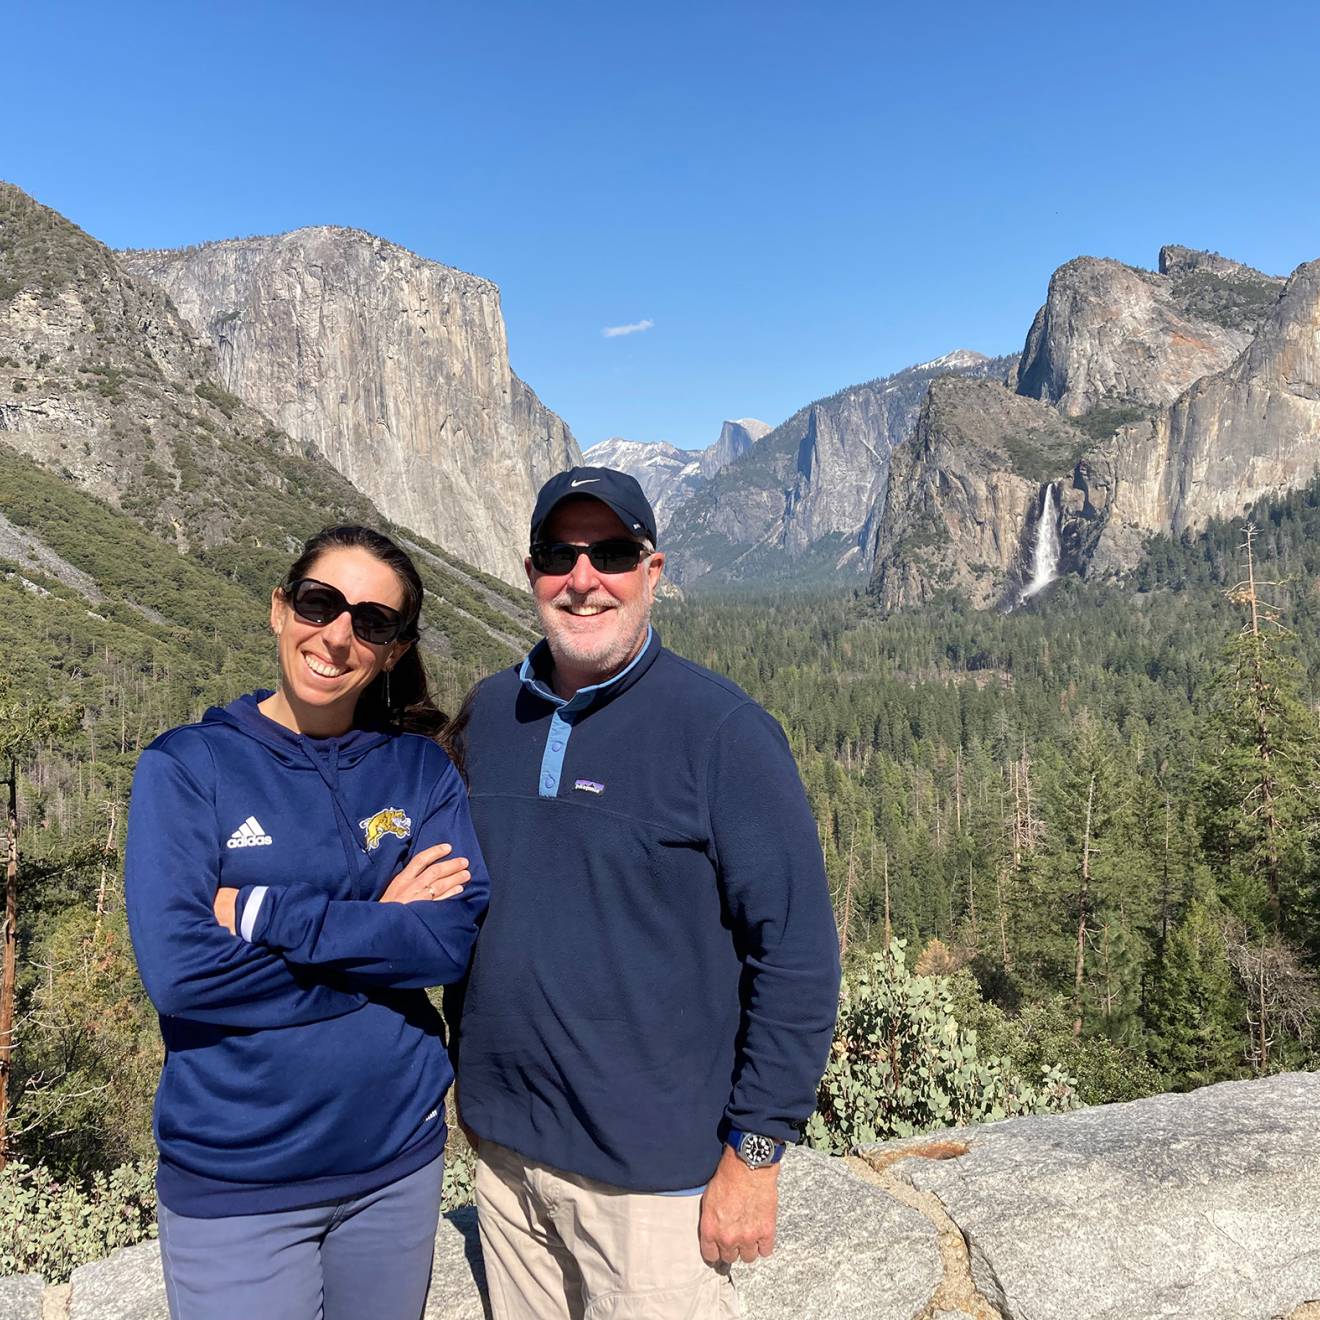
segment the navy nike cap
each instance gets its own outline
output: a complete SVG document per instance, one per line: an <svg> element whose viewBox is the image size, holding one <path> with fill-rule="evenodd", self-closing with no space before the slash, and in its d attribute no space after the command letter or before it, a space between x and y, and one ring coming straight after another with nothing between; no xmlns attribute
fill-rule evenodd
<svg viewBox="0 0 1320 1320"><path fill-rule="evenodd" d="M535 542L543 526L555 508L566 499L585 496L600 500L616 514L630 532L645 537L654 545L657 541L655 516L650 503L637 480L628 474L609 468L580 466L555 475L541 487L531 518L530 539Z"/></svg>

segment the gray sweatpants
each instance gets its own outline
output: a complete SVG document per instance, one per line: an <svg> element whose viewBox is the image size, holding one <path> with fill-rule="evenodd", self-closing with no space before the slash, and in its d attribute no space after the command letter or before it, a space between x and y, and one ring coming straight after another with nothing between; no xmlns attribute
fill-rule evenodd
<svg viewBox="0 0 1320 1320"><path fill-rule="evenodd" d="M443 1158L375 1192L307 1209L217 1218L200 1218L177 1215L161 1204L158 1214L163 1269L171 1320L406 1320L420 1320L429 1283L443 1176Z"/></svg>

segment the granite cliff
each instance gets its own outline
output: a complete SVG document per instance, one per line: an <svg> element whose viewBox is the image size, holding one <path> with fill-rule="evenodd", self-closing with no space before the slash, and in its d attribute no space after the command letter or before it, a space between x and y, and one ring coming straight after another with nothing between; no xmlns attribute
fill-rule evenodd
<svg viewBox="0 0 1320 1320"><path fill-rule="evenodd" d="M438 264L359 230L322 226L271 237L228 240L176 251L134 251L117 253L122 268L164 289L187 322L214 347L219 383L332 464L392 519L414 528L456 554L512 583L522 583L523 533L538 486L552 474L579 461L578 447L567 427L511 369L498 288L488 281Z"/></svg>
<svg viewBox="0 0 1320 1320"><path fill-rule="evenodd" d="M948 378L931 383L912 441L895 453L875 539L872 589L887 609L925 603L941 591L954 590L979 607L1015 603L1025 585L1038 519L1053 508L1045 489L1069 477L1087 437L1047 405L1012 394L996 381Z"/></svg>
<svg viewBox="0 0 1320 1320"><path fill-rule="evenodd" d="M809 581L865 572L869 567L875 520L884 495L891 455L910 435L929 383L942 376L999 377L1008 369L1009 362L962 350L842 391L801 408L690 498L672 522L667 540L670 574L682 584L758 584L778 580Z"/></svg>
<svg viewBox="0 0 1320 1320"><path fill-rule="evenodd" d="M583 453L583 462L589 465L611 467L632 474L644 488L656 515L658 531L664 532L677 509L708 483L709 479L747 452L772 429L757 419L745 418L723 423L719 439L702 451L684 451L666 442L642 442L613 437L593 446Z"/></svg>
<svg viewBox="0 0 1320 1320"><path fill-rule="evenodd" d="M773 429L769 425L757 419L744 418L724 421L720 435L714 443L701 452L699 458L702 475L709 478L721 471L749 451Z"/></svg>
<svg viewBox="0 0 1320 1320"><path fill-rule="evenodd" d="M1019 393L1051 403L1067 416L1076 417L1099 407L1149 408L1169 404L1197 379L1227 367L1248 344L1283 282L1215 255L1172 246L1161 250L1159 273L1136 269L1112 260L1081 257L1064 265L1052 276L1046 301L1033 321L1018 365L1010 381Z"/></svg>
<svg viewBox="0 0 1320 1320"><path fill-rule="evenodd" d="M216 383L214 357L181 320L164 291L123 271L109 250L59 215L7 184L0 187L0 438L95 496L132 515L182 550L207 548L258 534L253 525L297 502L303 488L323 505L324 516L363 518L371 503L327 465L308 457L298 443Z"/></svg>
<svg viewBox="0 0 1320 1320"><path fill-rule="evenodd" d="M1079 464L1074 480L1085 516L1102 524L1090 570L1113 571L1132 565L1152 531L1175 536L1216 516L1233 516L1257 499L1307 483L1320 469L1320 260L1299 267L1246 351L1228 368L1197 381L1150 421L1126 426Z"/></svg>
<svg viewBox="0 0 1320 1320"><path fill-rule="evenodd" d="M940 589L954 589L978 605L1015 605L1033 568L1042 514L1052 518L1053 557L1048 573L1115 574L1136 566L1152 533L1176 535L1310 480L1320 465L1320 262L1305 265L1283 282L1217 255L1173 246L1161 249L1159 274L1085 257L1057 271L1006 390L987 383L974 402L952 390L933 390L914 445L895 464L876 535L872 588L887 608L922 602Z"/></svg>
<svg viewBox="0 0 1320 1320"><path fill-rule="evenodd" d="M125 272L107 247L11 185L0 184L0 545L6 559L39 578L5 604L22 621L43 593L64 589L105 613L106 603L135 635L172 637L187 615L172 614L176 594L250 617L258 624L271 586L301 541L331 520L390 525L384 513L333 466L217 383L214 351L185 325L162 288ZM413 548L428 590L426 650L454 659L462 669L506 663L532 636L526 598L402 528L395 529Z"/></svg>

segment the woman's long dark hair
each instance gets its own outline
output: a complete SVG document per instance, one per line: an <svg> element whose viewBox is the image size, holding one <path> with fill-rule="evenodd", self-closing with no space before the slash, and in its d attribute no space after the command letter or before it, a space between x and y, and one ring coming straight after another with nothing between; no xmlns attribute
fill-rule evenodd
<svg viewBox="0 0 1320 1320"><path fill-rule="evenodd" d="M453 724L431 697L427 676L417 644L424 586L411 557L388 536L362 525L339 525L323 529L307 540L297 560L292 564L278 590L288 599L293 583L304 577L315 577L315 565L321 554L334 549L361 549L392 569L403 591L401 610L406 622L398 640L412 643L387 675L381 672L360 695L355 709L354 727L423 734L439 743L461 771L461 755L453 735Z"/></svg>

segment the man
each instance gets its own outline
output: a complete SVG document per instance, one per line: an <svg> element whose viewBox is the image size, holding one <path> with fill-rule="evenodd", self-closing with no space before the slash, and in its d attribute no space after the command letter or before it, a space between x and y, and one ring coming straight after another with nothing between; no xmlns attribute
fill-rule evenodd
<svg viewBox="0 0 1320 1320"><path fill-rule="evenodd" d="M527 571L544 637L521 665L482 682L471 698L464 740L473 816L492 879L492 899L462 1008L457 1089L463 1120L478 1138L477 1205L495 1320L705 1317L738 1314L727 1265L769 1254L774 1245L779 1157L811 1110L830 1044L838 987L837 939L815 826L783 732L771 717L732 683L665 650L649 623L663 562L651 507L635 479L609 469L578 467L545 483L533 511Z"/></svg>

